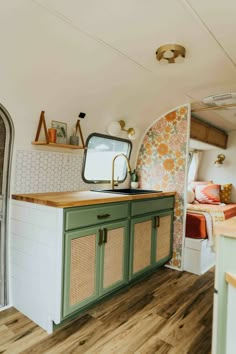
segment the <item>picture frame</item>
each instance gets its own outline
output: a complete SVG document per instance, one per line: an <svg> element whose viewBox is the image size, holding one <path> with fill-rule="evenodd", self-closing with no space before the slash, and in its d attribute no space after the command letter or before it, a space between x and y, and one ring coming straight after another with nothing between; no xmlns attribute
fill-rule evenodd
<svg viewBox="0 0 236 354"><path fill-rule="evenodd" d="M66 144L67 142L67 123L62 122L58 121L52 120L52 122L51 126L57 130L56 137L56 143L59 144Z"/></svg>

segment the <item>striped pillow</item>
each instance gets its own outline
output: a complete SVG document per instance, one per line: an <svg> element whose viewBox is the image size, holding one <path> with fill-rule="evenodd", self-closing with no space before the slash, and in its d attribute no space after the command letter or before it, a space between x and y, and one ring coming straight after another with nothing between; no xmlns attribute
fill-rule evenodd
<svg viewBox="0 0 236 354"><path fill-rule="evenodd" d="M214 204L219 204L221 203L220 194L220 185L216 184L210 184L208 185L196 185L195 192L195 198L199 203Z"/></svg>

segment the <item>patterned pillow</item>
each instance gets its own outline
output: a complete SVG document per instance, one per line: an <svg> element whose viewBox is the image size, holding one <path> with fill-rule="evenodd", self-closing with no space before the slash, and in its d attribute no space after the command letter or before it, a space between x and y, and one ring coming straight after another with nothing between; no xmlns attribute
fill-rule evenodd
<svg viewBox="0 0 236 354"><path fill-rule="evenodd" d="M195 191L197 185L206 185L211 184L214 182L211 180L207 181L192 181L191 180L190 185L193 191Z"/></svg>
<svg viewBox="0 0 236 354"><path fill-rule="evenodd" d="M225 185L221 185L220 196L221 202L227 204L231 202L231 198L232 184L223 184Z"/></svg>
<svg viewBox="0 0 236 354"><path fill-rule="evenodd" d="M196 185L195 192L195 198L199 203L214 204L219 204L221 203L220 196L220 185L216 184L210 184L208 185Z"/></svg>

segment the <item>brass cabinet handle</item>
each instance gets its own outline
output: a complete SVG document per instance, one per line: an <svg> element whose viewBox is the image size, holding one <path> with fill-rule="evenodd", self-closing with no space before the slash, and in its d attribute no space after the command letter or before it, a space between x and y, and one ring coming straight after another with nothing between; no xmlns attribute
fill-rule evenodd
<svg viewBox="0 0 236 354"><path fill-rule="evenodd" d="M97 218L100 219L105 219L111 216L111 215L107 213L108 214L105 214L97 215Z"/></svg>
<svg viewBox="0 0 236 354"><path fill-rule="evenodd" d="M104 237L103 242L106 243L107 243L107 230L108 232L107 228L104 228Z"/></svg>
<svg viewBox="0 0 236 354"><path fill-rule="evenodd" d="M160 225L160 216L156 216L155 218L154 216L154 228L158 228Z"/></svg>
<svg viewBox="0 0 236 354"><path fill-rule="evenodd" d="M103 242L103 230L101 229L99 229L99 238L98 245L101 246Z"/></svg>

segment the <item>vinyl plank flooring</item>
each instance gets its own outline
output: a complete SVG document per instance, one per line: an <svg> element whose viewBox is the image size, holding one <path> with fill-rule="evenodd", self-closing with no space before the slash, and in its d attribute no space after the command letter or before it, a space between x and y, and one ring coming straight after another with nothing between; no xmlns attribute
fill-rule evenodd
<svg viewBox="0 0 236 354"><path fill-rule="evenodd" d="M13 308L0 312L0 354L101 354L151 354L155 353L162 354L209 354L211 349L212 314L214 271L212 270L202 276L198 276L185 272L180 272L163 267L159 271L135 284L127 290L123 291L95 307L72 322L57 330L51 336L22 314Z"/></svg>

